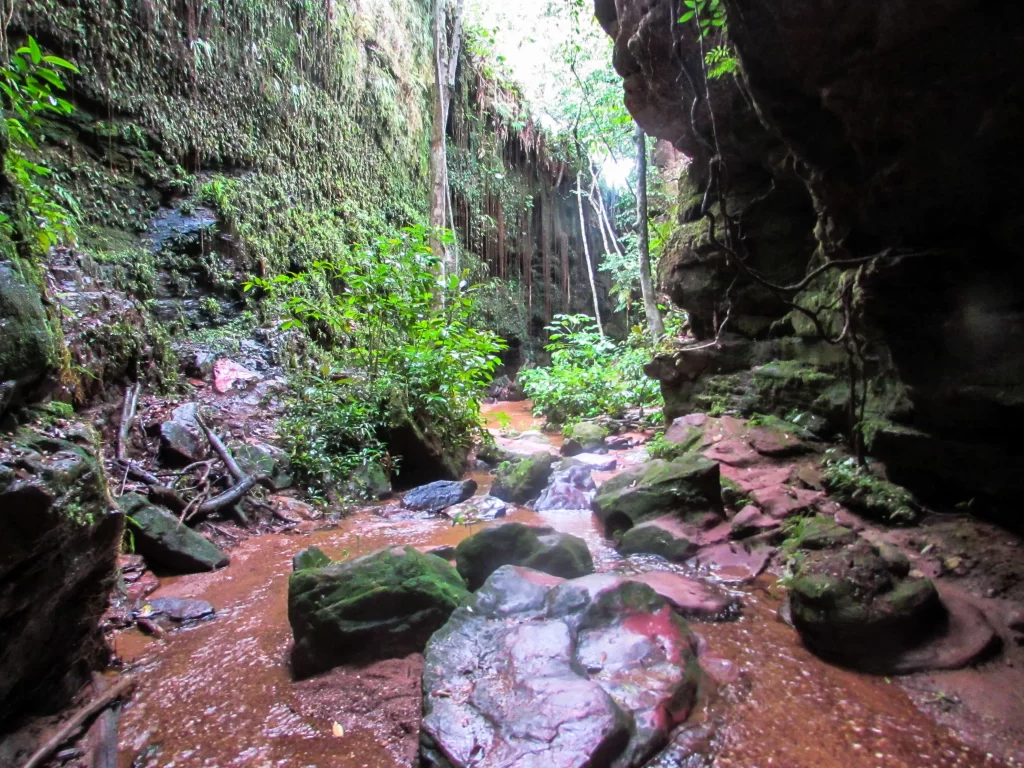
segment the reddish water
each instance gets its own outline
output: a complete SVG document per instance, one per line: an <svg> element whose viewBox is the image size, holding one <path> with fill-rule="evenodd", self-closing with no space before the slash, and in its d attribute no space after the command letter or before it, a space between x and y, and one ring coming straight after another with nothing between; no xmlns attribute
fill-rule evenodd
<svg viewBox="0 0 1024 768"><path fill-rule="evenodd" d="M219 572L165 580L157 595L206 599L218 610L217 618L158 641L130 631L116 639L116 651L139 668L139 689L122 715L121 765L126 768L148 747L159 745L159 753L134 765L193 767L263 766L337 768L403 766L393 734L372 718L349 724L341 737L333 735L331 713L304 714L286 666L290 640L286 596L291 555L314 543L334 558L352 557L386 545L403 544L426 547L455 543L475 531L443 521L388 521L368 512L346 519L337 529L306 535L268 535L244 542L232 552L232 566ZM711 743L718 768L916 768L923 765L944 768L1006 765L964 745L954 733L917 711L901 689L882 678L854 674L826 665L802 649L794 632L775 618L779 600L770 594L768 577L745 590L743 619L731 623L695 624L718 668L739 674L697 717L717 725ZM544 523L583 537L591 545L598 570L666 567L623 562L601 537L591 514L578 512L535 513L519 509L508 519ZM695 765L669 753L657 763L662 767ZM529 414L528 405L503 404L498 410Z"/></svg>

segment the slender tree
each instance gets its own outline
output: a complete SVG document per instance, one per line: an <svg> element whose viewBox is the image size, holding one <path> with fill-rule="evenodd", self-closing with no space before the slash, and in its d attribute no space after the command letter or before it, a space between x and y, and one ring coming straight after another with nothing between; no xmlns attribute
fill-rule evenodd
<svg viewBox="0 0 1024 768"><path fill-rule="evenodd" d="M584 215L582 184L582 172L577 173L577 194L581 236L592 296L596 321L600 335L604 336L596 287L593 264L591 260L587 235L587 230ZM605 238L605 246L607 252L607 242ZM604 237L604 231L602 227L602 237Z"/></svg>
<svg viewBox="0 0 1024 768"><path fill-rule="evenodd" d="M456 0L450 41L448 37L446 14L447 0L434 0L435 74L435 84L436 94L432 130L430 159L432 178L432 188L429 224L434 233L446 226L450 220L447 214L449 197L446 140L446 129L461 47L463 6L465 0ZM442 265L446 272L457 272L457 256L444 246L435 233L430 243L435 253L443 254Z"/></svg>
<svg viewBox="0 0 1024 768"><path fill-rule="evenodd" d="M649 329L654 343L664 334L664 325L657 304L652 285L649 242L647 187L647 161L646 134L638 124L636 130L638 183L636 195L637 201L638 233L638 245L641 287Z"/></svg>

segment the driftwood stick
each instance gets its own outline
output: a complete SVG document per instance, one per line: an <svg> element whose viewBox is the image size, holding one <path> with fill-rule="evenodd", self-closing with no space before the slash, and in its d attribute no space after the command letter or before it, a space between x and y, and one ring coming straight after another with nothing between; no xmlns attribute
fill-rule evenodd
<svg viewBox="0 0 1024 768"><path fill-rule="evenodd" d="M239 466L222 440L202 420L196 419L204 432L211 446L224 463L232 477L238 482L244 481L248 477Z"/></svg>
<svg viewBox="0 0 1024 768"><path fill-rule="evenodd" d="M47 758L73 735L90 718L104 709L117 699L129 692L135 686L135 679L131 677L126 677L108 690L95 698L64 724L57 733L37 749L24 764L22 768L36 768L44 763Z"/></svg>
<svg viewBox="0 0 1024 768"><path fill-rule="evenodd" d="M116 447L116 458L120 461L124 461L127 438L136 414L138 400L141 389L141 383L137 383L126 388Z"/></svg>
<svg viewBox="0 0 1024 768"><path fill-rule="evenodd" d="M224 507L236 504L256 485L267 481L267 477L261 476L259 477L247 477L236 485L199 505L190 515L190 519L197 518L203 518Z"/></svg>

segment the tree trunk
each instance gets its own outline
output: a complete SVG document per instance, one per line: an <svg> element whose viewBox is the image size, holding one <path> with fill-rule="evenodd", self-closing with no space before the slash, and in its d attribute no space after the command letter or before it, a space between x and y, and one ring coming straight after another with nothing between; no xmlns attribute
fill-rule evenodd
<svg viewBox="0 0 1024 768"><path fill-rule="evenodd" d="M638 244L641 287L649 329L652 339L656 343L664 333L664 325L658 307L652 284L649 245L648 210L647 193L647 163L646 136L639 124L636 129L638 181L637 195L638 221Z"/></svg>
<svg viewBox="0 0 1024 768"><path fill-rule="evenodd" d="M584 210L582 198L582 172L578 172L577 185L578 206L580 221L580 227L584 253L591 290L596 321L601 337L604 336L596 288L595 276L587 239L587 230L584 215ZM607 241L605 237L604 241L607 252ZM604 231L602 226L602 236L604 239Z"/></svg>
<svg viewBox="0 0 1024 768"><path fill-rule="evenodd" d="M452 92L454 87L461 44L463 0L457 0L453 22L452 40L448 41L445 8L447 0L434 0L435 74L435 98L430 157L432 184L429 224L431 231L431 248L442 257L442 274L449 274L457 272L456 256L442 244L437 232L447 226L448 186L448 174L446 152L446 132Z"/></svg>

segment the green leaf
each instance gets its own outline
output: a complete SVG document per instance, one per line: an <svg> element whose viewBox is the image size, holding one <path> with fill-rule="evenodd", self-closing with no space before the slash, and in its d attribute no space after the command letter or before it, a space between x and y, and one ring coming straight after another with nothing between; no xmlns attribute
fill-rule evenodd
<svg viewBox="0 0 1024 768"><path fill-rule="evenodd" d="M694 18L695 12L693 11L689 11L685 13L678 19L678 23L682 24L687 22Z"/></svg>
<svg viewBox="0 0 1024 768"><path fill-rule="evenodd" d="M42 52L37 42L33 37L29 36L28 41L28 45L29 51L33 64L38 65L42 62Z"/></svg>
<svg viewBox="0 0 1024 768"><path fill-rule="evenodd" d="M43 62L69 70L77 74L81 74L78 67L72 63L60 57L52 55L47 55L42 57Z"/></svg>

